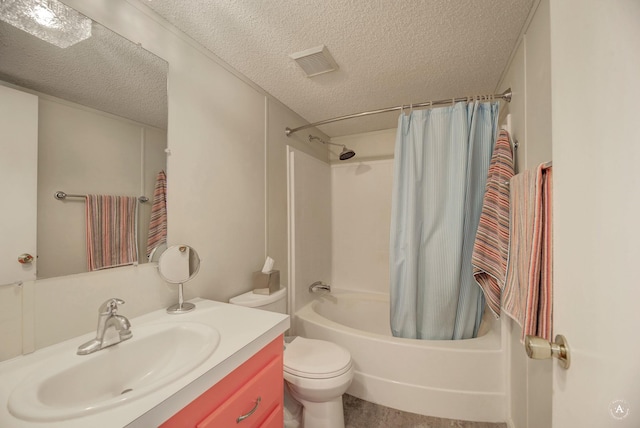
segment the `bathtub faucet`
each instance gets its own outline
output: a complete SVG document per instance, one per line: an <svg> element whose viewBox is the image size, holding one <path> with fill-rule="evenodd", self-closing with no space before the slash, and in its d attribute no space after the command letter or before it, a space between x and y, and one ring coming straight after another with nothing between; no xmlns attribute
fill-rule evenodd
<svg viewBox="0 0 640 428"><path fill-rule="evenodd" d="M331 292L331 286L327 284L325 284L321 281L316 281L309 286L309 292L312 293L318 293L319 291L323 291L327 293Z"/></svg>

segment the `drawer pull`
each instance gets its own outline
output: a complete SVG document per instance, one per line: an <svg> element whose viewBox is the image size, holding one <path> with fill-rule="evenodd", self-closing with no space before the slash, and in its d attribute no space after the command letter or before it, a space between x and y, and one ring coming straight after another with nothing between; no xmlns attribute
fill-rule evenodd
<svg viewBox="0 0 640 428"><path fill-rule="evenodd" d="M249 412L237 418L236 422L239 423L251 416L257 409L261 401L261 397L260 396L256 398L255 406Z"/></svg>

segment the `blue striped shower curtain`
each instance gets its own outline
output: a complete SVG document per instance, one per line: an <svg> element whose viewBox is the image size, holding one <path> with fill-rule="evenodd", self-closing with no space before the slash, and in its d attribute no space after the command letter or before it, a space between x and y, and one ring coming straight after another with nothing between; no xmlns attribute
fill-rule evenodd
<svg viewBox="0 0 640 428"><path fill-rule="evenodd" d="M416 111L409 115L401 114L399 119L395 150L390 249L390 272L391 328L394 336L421 339L463 339L475 337L481 320L484 303L482 294L472 275L471 257L480 215L490 159L496 137L498 116L498 102L461 102L449 107Z"/></svg>

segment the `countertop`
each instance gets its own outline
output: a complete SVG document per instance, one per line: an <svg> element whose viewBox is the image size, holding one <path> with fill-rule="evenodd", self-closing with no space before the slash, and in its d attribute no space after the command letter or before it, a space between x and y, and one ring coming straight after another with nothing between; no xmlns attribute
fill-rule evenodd
<svg viewBox="0 0 640 428"><path fill-rule="evenodd" d="M35 352L0 363L0 398L3 404L0 408L0 426L8 428L18 427L41 428L119 427L142 428L157 426L175 414L289 328L289 319L287 315L197 298L189 301L196 304L196 309L186 314L170 315L163 309L130 320L135 340L136 325L149 323L186 321L206 324L216 328L220 335L220 342L214 353L201 365L175 381L153 392L101 412L57 422L35 422L18 419L8 411L7 404L13 389L32 373L45 367L49 358L68 351L73 358L79 345L95 337L95 333L86 334L39 350Z"/></svg>

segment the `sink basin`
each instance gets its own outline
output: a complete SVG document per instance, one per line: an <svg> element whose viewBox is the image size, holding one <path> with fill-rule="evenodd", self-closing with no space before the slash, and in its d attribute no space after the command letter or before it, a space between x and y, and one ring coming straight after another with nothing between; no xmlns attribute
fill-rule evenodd
<svg viewBox="0 0 640 428"><path fill-rule="evenodd" d="M217 330L207 325L193 322L164 322L132 327L133 338L89 355L75 356L75 350L67 349L64 354L56 355L48 359L26 379L13 390L8 400L8 409L14 416L27 421L58 421L98 412L147 395L178 379L199 366L216 350L221 338Z"/></svg>

